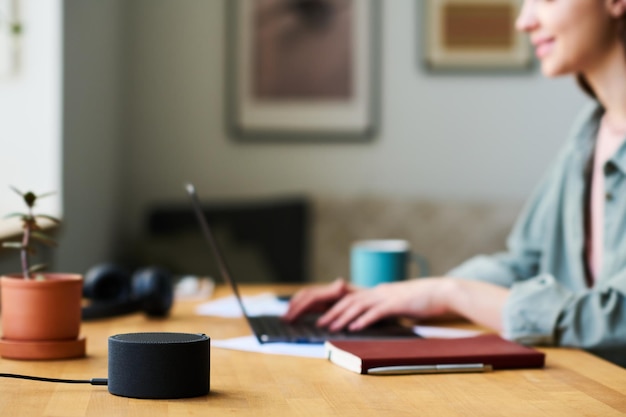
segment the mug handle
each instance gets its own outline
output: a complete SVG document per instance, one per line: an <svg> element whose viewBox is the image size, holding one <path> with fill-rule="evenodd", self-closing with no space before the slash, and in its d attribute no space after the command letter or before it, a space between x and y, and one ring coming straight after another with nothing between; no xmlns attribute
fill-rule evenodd
<svg viewBox="0 0 626 417"><path fill-rule="evenodd" d="M419 276L417 277L426 277L430 276L430 269L428 260L423 256L420 254L415 252L411 252L410 255L410 259L411 259L417 263L419 270Z"/></svg>

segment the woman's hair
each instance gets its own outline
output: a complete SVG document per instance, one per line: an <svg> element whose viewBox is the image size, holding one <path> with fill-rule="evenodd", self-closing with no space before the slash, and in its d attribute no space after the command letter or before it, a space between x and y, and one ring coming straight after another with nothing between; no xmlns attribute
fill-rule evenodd
<svg viewBox="0 0 626 417"><path fill-rule="evenodd" d="M576 79L579 86L587 95L595 99L597 98L595 94L595 93L583 74L580 73L576 75Z"/></svg>
<svg viewBox="0 0 626 417"><path fill-rule="evenodd" d="M595 99L597 98L595 93L593 89L587 80L582 73L578 73L576 77L578 83L581 88L586 94ZM619 24L620 28L619 27L620 34L620 38L622 42L624 48L626 51L626 15L621 17Z"/></svg>

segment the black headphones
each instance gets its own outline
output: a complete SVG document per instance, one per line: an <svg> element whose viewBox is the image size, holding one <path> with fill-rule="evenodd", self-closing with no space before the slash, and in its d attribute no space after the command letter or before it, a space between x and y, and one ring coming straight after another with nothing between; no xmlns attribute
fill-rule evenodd
<svg viewBox="0 0 626 417"><path fill-rule="evenodd" d="M90 304L82 308L82 316L83 320L99 319L127 314L141 310L151 317L167 317L173 302L173 282L171 274L159 267L151 267L140 269L132 274L125 268L115 264L106 263L92 267L85 275L83 285L83 297L92 300Z"/></svg>

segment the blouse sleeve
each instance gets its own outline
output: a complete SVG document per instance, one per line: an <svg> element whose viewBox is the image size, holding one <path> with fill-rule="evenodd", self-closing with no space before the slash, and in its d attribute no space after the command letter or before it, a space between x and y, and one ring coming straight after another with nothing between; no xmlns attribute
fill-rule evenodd
<svg viewBox="0 0 626 417"><path fill-rule="evenodd" d="M561 285L553 276L546 274L521 282L515 283L512 288L503 312L505 337L525 344L571 346L586 349L614 362L626 366L626 272L622 272L586 291L574 292Z"/></svg>

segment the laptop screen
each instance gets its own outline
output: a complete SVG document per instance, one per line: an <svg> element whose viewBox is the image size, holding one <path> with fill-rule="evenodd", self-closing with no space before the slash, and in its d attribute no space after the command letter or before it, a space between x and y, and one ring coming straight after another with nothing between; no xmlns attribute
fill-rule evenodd
<svg viewBox="0 0 626 417"><path fill-rule="evenodd" d="M186 190L190 197L192 202L192 207L201 227L202 232L206 239L217 261L220 273L223 279L232 289L238 304L241 308L243 315L248 319L248 315L239 292L237 285L232 276L211 229L202 210L200 200L193 184L187 183L185 186Z"/></svg>

